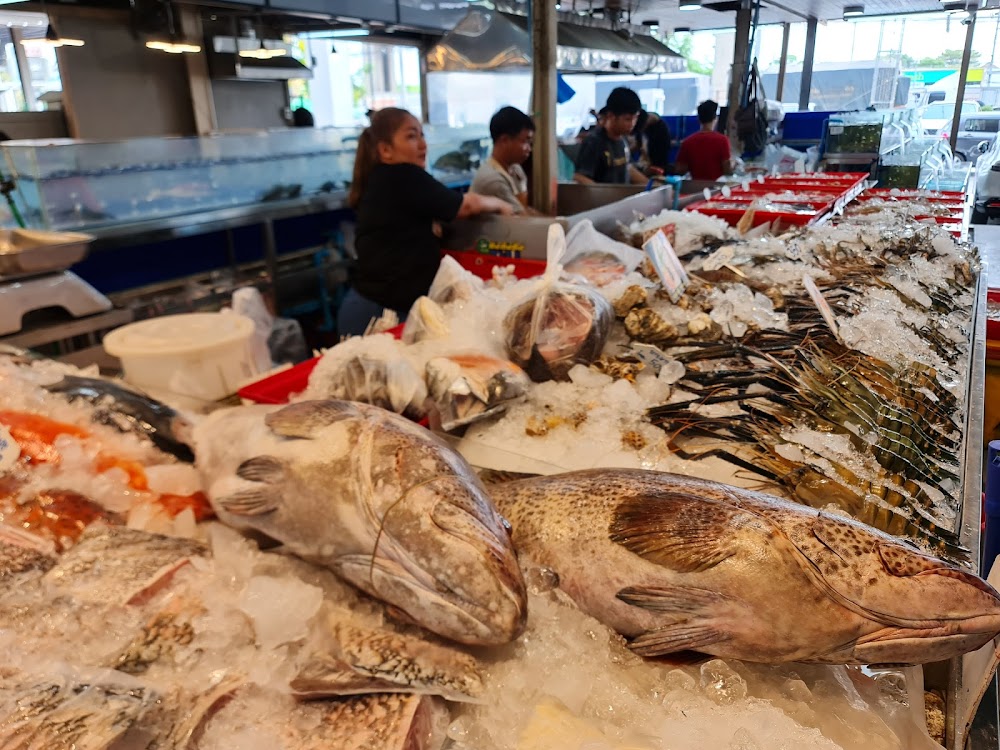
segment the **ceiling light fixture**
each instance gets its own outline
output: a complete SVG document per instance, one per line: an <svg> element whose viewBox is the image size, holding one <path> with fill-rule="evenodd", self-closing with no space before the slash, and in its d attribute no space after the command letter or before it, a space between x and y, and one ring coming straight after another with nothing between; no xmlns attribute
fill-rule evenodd
<svg viewBox="0 0 1000 750"><path fill-rule="evenodd" d="M675 34L682 33L690 33L691 31L691 27L687 27L681 26L683 27L677 27L673 30Z"/></svg>
<svg viewBox="0 0 1000 750"><path fill-rule="evenodd" d="M642 25L649 27L649 28L658 29L660 25L658 20L652 19L642 21Z"/></svg>
<svg viewBox="0 0 1000 750"><path fill-rule="evenodd" d="M849 5L843 7L843 18L846 20L850 18L861 16L864 14L864 5Z"/></svg>
<svg viewBox="0 0 1000 750"><path fill-rule="evenodd" d="M688 11L699 10L701 7L701 0L679 0L679 10L684 11Z"/></svg>
<svg viewBox="0 0 1000 750"><path fill-rule="evenodd" d="M172 5L169 1L164 3L167 23L167 37L149 40L145 44L146 48L164 52L169 54L200 53L202 49L200 45L185 40L178 35L175 28L172 10Z"/></svg>
<svg viewBox="0 0 1000 750"><path fill-rule="evenodd" d="M60 36L55 29L54 25L50 22L47 27L45 37L40 39L22 39L20 44L28 46L35 44L41 44L50 46L56 48L64 46L81 47L85 45L84 41L80 39L70 38Z"/></svg>
<svg viewBox="0 0 1000 750"><path fill-rule="evenodd" d="M322 33L321 37L328 38L342 38L366 36L370 35L370 30L358 28L360 29L340 29Z"/></svg>
<svg viewBox="0 0 1000 750"><path fill-rule="evenodd" d="M258 47L247 49L241 49L238 53L240 57L258 59L270 59L276 57L287 55L287 50L281 47L273 48L266 47L264 39L260 39Z"/></svg>

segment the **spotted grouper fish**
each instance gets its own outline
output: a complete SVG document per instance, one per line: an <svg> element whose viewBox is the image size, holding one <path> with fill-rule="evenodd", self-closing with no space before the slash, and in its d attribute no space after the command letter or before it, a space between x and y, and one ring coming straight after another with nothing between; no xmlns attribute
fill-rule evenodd
<svg viewBox="0 0 1000 750"><path fill-rule="evenodd" d="M526 592L505 521L501 518L475 474L460 456L426 430L397 415L372 406L340 401L304 401L284 407L242 407L212 414L195 431L196 460L204 474L213 506L223 523L270 537L298 556L327 567L358 588L389 605L392 611L442 636L465 644L484 645L507 643L522 631L526 620Z"/></svg>
<svg viewBox="0 0 1000 750"><path fill-rule="evenodd" d="M723 484L666 473L637 470L590 470L490 485L491 496L512 525L518 553L558 575L559 585L583 610L629 638L631 647L642 656L656 657L688 650L756 662L800 661L839 664L928 663L980 648L1000 632L1000 594L977 576L922 553L888 535L854 521Z"/></svg>

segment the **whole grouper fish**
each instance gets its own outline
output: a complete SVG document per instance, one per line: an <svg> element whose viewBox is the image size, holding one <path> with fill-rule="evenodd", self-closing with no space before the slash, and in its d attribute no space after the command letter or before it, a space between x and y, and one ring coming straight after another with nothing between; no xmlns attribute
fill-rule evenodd
<svg viewBox="0 0 1000 750"><path fill-rule="evenodd" d="M586 612L629 638L633 650L644 656L659 656L687 650L757 662L799 661L844 664L927 663L977 649L1000 632L1000 594L980 578L929 556L863 524L747 490L673 474L638 470L589 470L489 486L494 501L512 525L518 553L557 574L560 587Z"/></svg>
<svg viewBox="0 0 1000 750"><path fill-rule="evenodd" d="M226 525L267 535L304 559L330 568L348 582L389 605L398 614L442 636L468 645L506 644L518 636L526 624L526 590L506 526L469 464L430 432L404 418L373 406L344 401L305 401L283 407L247 406L213 413L195 429L195 454L215 511Z"/></svg>

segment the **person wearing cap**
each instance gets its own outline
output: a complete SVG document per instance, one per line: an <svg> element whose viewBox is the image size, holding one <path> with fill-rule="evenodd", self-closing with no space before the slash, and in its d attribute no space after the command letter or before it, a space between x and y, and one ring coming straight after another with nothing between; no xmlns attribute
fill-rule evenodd
<svg viewBox="0 0 1000 750"><path fill-rule="evenodd" d="M495 113L490 122L490 132L493 142L492 154L475 173L469 190L477 194L499 198L509 203L516 214L535 214L527 205L528 191L528 180L523 165L531 155L535 130L534 122L529 116L515 107L507 106Z"/></svg>
<svg viewBox="0 0 1000 750"><path fill-rule="evenodd" d="M629 88L617 87L610 93L607 102L607 113L603 125L595 129L581 145L577 158L573 180L581 184L628 184L646 184L647 178L630 163L628 144L626 138L633 130L642 107L638 95Z"/></svg>
<svg viewBox="0 0 1000 750"><path fill-rule="evenodd" d="M675 161L675 171L680 174L690 173L692 180L718 180L721 176L732 174L733 170L729 139L715 130L718 118L718 104L714 101L708 100L698 106L697 111L701 129L682 141Z"/></svg>

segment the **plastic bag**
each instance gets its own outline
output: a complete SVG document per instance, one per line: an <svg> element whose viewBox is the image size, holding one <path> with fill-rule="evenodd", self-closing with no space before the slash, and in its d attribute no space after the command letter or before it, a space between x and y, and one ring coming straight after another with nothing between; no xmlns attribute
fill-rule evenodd
<svg viewBox="0 0 1000 750"><path fill-rule="evenodd" d="M806 166L807 154L785 146L777 146L770 143L765 149L765 166L770 173L782 173L803 172L807 171Z"/></svg>
<svg viewBox="0 0 1000 750"><path fill-rule="evenodd" d="M504 320L505 341L510 359L522 367L535 382L568 379L568 372L575 364L589 364L600 356L614 317L611 305L594 287L552 282L532 298L515 307Z"/></svg>
<svg viewBox="0 0 1000 750"><path fill-rule="evenodd" d="M404 346L386 333L367 337L353 337L327 351L311 374L303 399L340 399L368 403L416 419L424 416L427 390L423 377L404 354Z"/></svg>
<svg viewBox="0 0 1000 750"><path fill-rule="evenodd" d="M570 369L576 364L589 364L600 355L614 318L612 305L593 287L556 281L563 270L560 261L565 255L565 238L561 226L554 224L550 226L547 268L531 296L511 310L504 319L505 345L511 361L523 368L533 381L566 380Z"/></svg>
<svg viewBox="0 0 1000 750"><path fill-rule="evenodd" d="M511 362L482 354L459 354L434 358L427 363L426 372L429 389L442 429L448 431L502 413L511 404L524 398L530 380L524 371Z"/></svg>
<svg viewBox="0 0 1000 750"><path fill-rule="evenodd" d="M311 357L301 325L297 320L288 318L277 318L274 322L267 344L271 359L277 363L297 363L303 361Z"/></svg>
<svg viewBox="0 0 1000 750"><path fill-rule="evenodd" d="M235 290L232 294L231 301L232 311L250 319L254 325L254 331L251 341L251 349L256 367L258 372L266 372L273 368L273 364L268 346L268 341L273 329L275 318L270 312L259 289L252 286L246 286Z"/></svg>
<svg viewBox="0 0 1000 750"><path fill-rule="evenodd" d="M567 249L563 265L566 274L581 276L596 286L603 286L620 278L640 265L645 256L641 251L617 241L596 230L590 220L583 220L574 226L566 237Z"/></svg>
<svg viewBox="0 0 1000 750"><path fill-rule="evenodd" d="M465 269L452 257L445 255L442 259L437 273L431 285L427 295L430 299L439 304L445 304L455 301L467 300L473 297L475 293L483 288L484 281Z"/></svg>
<svg viewBox="0 0 1000 750"><path fill-rule="evenodd" d="M448 338L450 331L446 317L441 307L427 296L421 296L415 301L408 314L402 334L402 341L407 344L411 344L426 340Z"/></svg>

